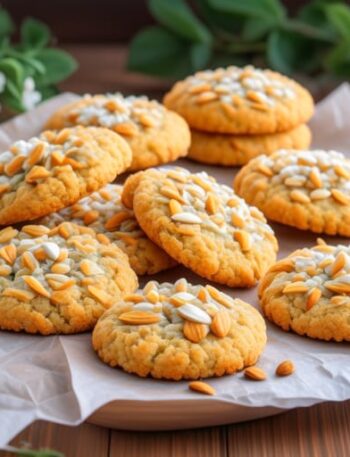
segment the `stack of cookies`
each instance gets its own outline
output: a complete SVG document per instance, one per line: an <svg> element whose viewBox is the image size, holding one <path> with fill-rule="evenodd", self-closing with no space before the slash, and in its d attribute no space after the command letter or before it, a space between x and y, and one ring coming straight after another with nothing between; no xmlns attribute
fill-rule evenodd
<svg viewBox="0 0 350 457"><path fill-rule="evenodd" d="M177 83L164 98L164 105L182 115L192 129L192 141L188 157L199 162L213 165L236 166L245 164L252 158L261 154L269 154L281 148L304 149L309 147L311 140L310 130L305 124L312 116L314 107L312 98L308 91L291 79L269 70L260 70L253 67L238 68L234 66L222 69L202 71Z"/></svg>

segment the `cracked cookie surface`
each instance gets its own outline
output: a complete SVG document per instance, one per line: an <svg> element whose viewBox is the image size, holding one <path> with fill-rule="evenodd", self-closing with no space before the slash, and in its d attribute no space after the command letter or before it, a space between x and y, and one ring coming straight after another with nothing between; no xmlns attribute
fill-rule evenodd
<svg viewBox="0 0 350 457"><path fill-rule="evenodd" d="M53 229L40 225L26 225L19 231L9 226L0 231L0 328L4 330L21 331L46 335L58 333L76 333L90 330L104 311L119 300L127 293L133 292L137 286L137 277L129 265L127 257L117 246L101 244L97 239L94 230L65 222Z"/></svg>
<svg viewBox="0 0 350 457"><path fill-rule="evenodd" d="M48 131L44 132L38 137L34 137L26 141L21 140L14 143L9 149L0 154L0 225L8 225L16 222L32 220L71 205L84 196L98 189L115 178L117 174L123 172L131 164L131 151L127 143L117 134L107 129L91 127L76 127L64 129L58 132Z"/></svg>
<svg viewBox="0 0 350 457"><path fill-rule="evenodd" d="M120 94L108 94L104 95L86 96L80 100L63 107L54 114L49 120L46 127L52 129L58 129L74 125L99 126L113 130L122 136L127 141L131 148L133 157L129 170L137 170L155 166L173 161L187 154L190 143L190 133L187 124L179 115L167 109L157 101L151 100L144 96L132 96L124 97Z"/></svg>
<svg viewBox="0 0 350 457"><path fill-rule="evenodd" d="M234 181L234 187L236 192L249 203L258 207L265 215L269 219L304 230L310 230L317 233L325 233L331 235L337 235L350 236L350 161L340 152L316 150L310 151L280 150L269 156L260 156L254 159L239 171Z"/></svg>
<svg viewBox="0 0 350 457"><path fill-rule="evenodd" d="M196 130L191 131L192 140L188 156L189 158L198 162L215 165L232 166L238 166L246 164L250 160L255 157L262 154L268 155L281 148L296 149L306 149L310 146L311 140L311 130L305 125L301 125L287 132L262 135L230 135L207 133Z"/></svg>
<svg viewBox="0 0 350 457"><path fill-rule="evenodd" d="M278 245L272 230L259 210L249 206L228 187L218 183L204 172L193 174L182 168L149 170L133 175L125 183L122 199L127 206L133 205L134 212L138 222L150 239L160 246L172 257L201 276L213 281L231 286L246 287L253 286L275 259Z"/></svg>
<svg viewBox="0 0 350 457"><path fill-rule="evenodd" d="M122 186L113 184L108 184L101 189L79 201L75 204L56 213L52 213L39 221L38 222L51 228L56 226L64 221L68 221L94 229L97 233L97 239L103 243L109 240L116 244L119 248L127 254L131 266L138 275L153 274L173 266L177 263L160 248L151 241L147 237L138 224L131 209L125 207L121 201Z"/></svg>
<svg viewBox="0 0 350 457"><path fill-rule="evenodd" d="M126 371L144 377L148 376L173 380L205 378L211 376L220 376L233 373L255 363L263 350L266 342L266 331L264 319L256 309L241 300L232 298L211 286L193 286L182 278L174 284L151 281L144 288L125 298L102 315L93 332L93 347L103 361L113 367L121 367Z"/></svg>
<svg viewBox="0 0 350 457"><path fill-rule="evenodd" d="M312 248L305 248L296 251L289 256L281 260L269 269L259 286L259 294L261 306L264 313L269 319L286 331L291 330L301 335L305 335L316 339L342 341L350 341L350 247L341 245L335 246L328 245L320 240L320 244Z"/></svg>
<svg viewBox="0 0 350 457"><path fill-rule="evenodd" d="M293 128L308 121L312 116L314 107L312 98L308 91L296 82L278 73L267 70L261 70L250 66L242 68L232 67L201 71L181 81L177 82L164 98L164 105L177 112L186 119L190 127L203 131L217 133L246 134L264 134L288 131Z"/></svg>

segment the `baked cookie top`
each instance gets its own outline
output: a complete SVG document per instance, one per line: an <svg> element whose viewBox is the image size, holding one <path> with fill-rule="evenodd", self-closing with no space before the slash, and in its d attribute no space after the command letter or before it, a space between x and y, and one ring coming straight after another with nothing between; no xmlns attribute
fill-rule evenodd
<svg viewBox="0 0 350 457"><path fill-rule="evenodd" d="M219 376L234 372L255 363L266 343L266 332L264 320L256 309L241 300L232 298L211 286L191 285L183 277L174 284L151 281L141 290L126 297L102 316L98 322L93 333L93 346L102 360L112 366L120 366L126 371L138 374L143 377L149 376L176 380L183 379L196 379L200 377Z"/></svg>
<svg viewBox="0 0 350 457"><path fill-rule="evenodd" d="M112 244L101 244L92 229L65 222L51 230L43 225L26 225L20 231L10 226L0 231L0 329L46 334L61 333L76 333L91 329L102 312L122 298L123 294L133 292L137 286L137 277L129 265L127 257L118 247Z"/></svg>
<svg viewBox="0 0 350 457"><path fill-rule="evenodd" d="M198 274L211 280L232 286L253 286L274 260L277 249L277 242L272 230L267 224L261 212L255 208L249 206L228 187L220 184L205 172L194 174L182 168L150 170L135 175L128 179L124 187L122 200L127 204L132 201L136 218L146 234L172 257Z"/></svg>
<svg viewBox="0 0 350 457"><path fill-rule="evenodd" d="M311 151L279 150L268 157L264 155L257 157L240 170L234 181L234 187L237 193L247 201L261 209L267 217L273 220L302 229L308 229L318 233L339 234L350 237L350 161L340 152L316 150Z"/></svg>
<svg viewBox="0 0 350 457"><path fill-rule="evenodd" d="M314 247L297 250L271 267L261 282L259 288L259 295L262 308L267 317L285 330L292 330L300 334L319 339L340 341L345 340L350 341L350 246L330 246L319 239L319 244Z"/></svg>
<svg viewBox="0 0 350 457"><path fill-rule="evenodd" d="M118 247L128 255L131 266L138 275L153 274L173 266L177 263L171 258L161 249L151 241L147 237L138 224L131 209L126 208L121 201L122 186L113 184L108 184L101 189L86 197L70 207L63 209L57 213L52 213L41 220L40 223L49 227L54 227L67 220L77 224L87 226L93 229L97 232L97 239L102 243L115 242Z"/></svg>
<svg viewBox="0 0 350 457"><path fill-rule="evenodd" d="M52 129L60 129L64 127L77 125L92 126L100 126L110 129L123 136L130 146L133 152L133 159L130 169L135 170L154 166L174 160L187 154L187 150L190 144L190 133L186 122L175 113L168 110L161 104L155 100L150 100L145 96L124 96L119 93L102 95L86 95L82 99L65 106L56 112L49 120L46 127Z"/></svg>
<svg viewBox="0 0 350 457"><path fill-rule="evenodd" d="M185 118L191 127L205 131L217 133L250 134L265 134L286 131L308 121L313 113L313 101L309 92L296 82L278 73L249 66L242 68L231 66L230 67L201 71L175 84L173 88L164 97L164 105L177 112Z"/></svg>
<svg viewBox="0 0 350 457"><path fill-rule="evenodd" d="M122 172L131 164L131 152L127 143L117 134L107 129L91 127L74 127L57 132L49 131L44 132L38 137L34 137L26 141L22 140L15 142L9 149L0 154L0 225L5 225L21 221L32 220L72 204L84 196L96 190L114 179L118 173Z"/></svg>

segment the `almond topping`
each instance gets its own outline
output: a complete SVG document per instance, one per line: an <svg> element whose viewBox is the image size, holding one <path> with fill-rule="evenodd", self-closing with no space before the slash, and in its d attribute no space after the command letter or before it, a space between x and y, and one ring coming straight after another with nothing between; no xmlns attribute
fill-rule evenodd
<svg viewBox="0 0 350 457"><path fill-rule="evenodd" d="M205 287L203 287L198 291L197 298L200 300L205 303L206 301L207 303L207 293Z"/></svg>
<svg viewBox="0 0 350 457"><path fill-rule="evenodd" d="M174 215L183 211L182 207L178 201L174 199L171 199L169 202L169 210L171 215Z"/></svg>
<svg viewBox="0 0 350 457"><path fill-rule="evenodd" d="M141 124L145 127L150 128L155 126L156 125L154 119L150 116L146 114L143 113L139 115L138 119Z"/></svg>
<svg viewBox="0 0 350 457"><path fill-rule="evenodd" d="M38 267L37 261L36 260L32 253L28 251L27 251L23 253L21 257L22 263L23 266L32 272Z"/></svg>
<svg viewBox="0 0 350 457"><path fill-rule="evenodd" d="M180 195L178 191L168 186L162 186L160 189L160 193L164 196L170 199L174 199L178 201L179 203L183 204L184 202L183 198Z"/></svg>
<svg viewBox="0 0 350 457"><path fill-rule="evenodd" d="M31 184L36 182L37 181L42 179L46 179L47 177L51 176L51 174L45 167L41 166L35 166L27 173L25 178L26 182Z"/></svg>
<svg viewBox="0 0 350 457"><path fill-rule="evenodd" d="M243 218L240 216L235 212L234 211L231 215L231 221L233 225L239 228L243 228L245 224Z"/></svg>
<svg viewBox="0 0 350 457"><path fill-rule="evenodd" d="M295 367L292 361L290 360L285 360L278 365L275 372L277 376L281 376L281 377L290 375L295 371Z"/></svg>
<svg viewBox="0 0 350 457"><path fill-rule="evenodd" d="M4 265L0 265L0 276L7 276L12 272L12 268L10 266Z"/></svg>
<svg viewBox="0 0 350 457"><path fill-rule="evenodd" d="M191 86L188 90L190 94L198 94L204 92L210 91L211 89L211 85L207 83L203 83L201 84Z"/></svg>
<svg viewBox="0 0 350 457"><path fill-rule="evenodd" d="M183 175L175 170L171 170L167 171L167 177L172 179L181 183L186 183L187 181L187 177Z"/></svg>
<svg viewBox="0 0 350 457"><path fill-rule="evenodd" d="M251 238L248 232L242 230L238 230L234 232L234 239L238 242L240 246L242 251L249 251L251 248Z"/></svg>
<svg viewBox="0 0 350 457"><path fill-rule="evenodd" d="M211 193L209 193L206 201L205 206L206 209L209 214L214 214L216 213L218 209L218 205L216 197Z"/></svg>
<svg viewBox="0 0 350 457"><path fill-rule="evenodd" d="M289 195L290 195L291 200L292 200L299 203L308 203L310 202L310 198L303 192L299 190L292 190Z"/></svg>
<svg viewBox="0 0 350 457"><path fill-rule="evenodd" d="M69 165L71 166L73 170L80 169L82 169L86 167L86 164L80 162L70 157L64 157L63 164L61 165Z"/></svg>
<svg viewBox="0 0 350 457"><path fill-rule="evenodd" d="M327 289L335 293L340 294L350 294L350 284L342 283L332 283L328 281L324 283L324 284Z"/></svg>
<svg viewBox="0 0 350 457"><path fill-rule="evenodd" d="M19 231L10 226L5 228L0 231L0 244L2 244L6 243L10 241L17 235L18 232Z"/></svg>
<svg viewBox="0 0 350 457"><path fill-rule="evenodd" d="M214 93L216 92L207 91L199 94L196 99L196 103L200 104L204 104L218 99L218 94Z"/></svg>
<svg viewBox="0 0 350 457"><path fill-rule="evenodd" d="M286 285L284 288L283 291L284 295L285 294L304 293L308 291L308 286L304 284L306 283L300 282L297 282Z"/></svg>
<svg viewBox="0 0 350 457"><path fill-rule="evenodd" d="M137 128L134 124L126 122L122 123L116 124L113 126L113 130L117 133L126 136L133 136L137 134Z"/></svg>
<svg viewBox="0 0 350 457"><path fill-rule="evenodd" d="M221 310L216 313L213 318L210 327L211 332L216 336L220 338L224 338L228 333L231 327L231 321L229 313L225 310Z"/></svg>
<svg viewBox="0 0 350 457"><path fill-rule="evenodd" d="M147 299L150 303L155 304L159 301L159 296L158 292L154 289L153 289L149 291L146 296Z"/></svg>
<svg viewBox="0 0 350 457"><path fill-rule="evenodd" d="M53 151L51 155L51 166L53 167L62 165L64 161L65 157L60 151Z"/></svg>
<svg viewBox="0 0 350 457"><path fill-rule="evenodd" d="M38 143L32 150L28 158L28 164L31 168L33 166L43 158L44 154L44 147L45 147L43 143Z"/></svg>
<svg viewBox="0 0 350 457"><path fill-rule="evenodd" d="M99 302L104 306L106 306L110 305L111 301L111 297L104 291L103 290L91 285L88 285L87 288L89 292L93 297L95 299Z"/></svg>
<svg viewBox="0 0 350 457"><path fill-rule="evenodd" d="M268 177L274 176L272 170L265 165L266 164L260 163L258 166L258 171L267 176Z"/></svg>
<svg viewBox="0 0 350 457"><path fill-rule="evenodd" d="M348 205L350 202L350 201L349 197L342 192L337 189L332 189L331 192L333 199L339 203L344 205Z"/></svg>
<svg viewBox="0 0 350 457"><path fill-rule="evenodd" d="M32 290L38 294L48 298L50 297L50 294L37 279L32 276L24 275L22 277L25 282Z"/></svg>
<svg viewBox="0 0 350 457"><path fill-rule="evenodd" d="M249 367L244 370L244 376L249 379L257 381L262 381L266 379L267 377L265 371L258 367L254 366L250 367Z"/></svg>
<svg viewBox="0 0 350 457"><path fill-rule="evenodd" d="M143 296L135 294L131 294L124 297L123 300L127 302L129 301L135 303L140 303L144 301L144 300Z"/></svg>
<svg viewBox="0 0 350 457"><path fill-rule="evenodd" d="M97 240L102 244L107 245L109 245L111 243L110 239L104 234L100 233L96 235Z"/></svg>
<svg viewBox="0 0 350 457"><path fill-rule="evenodd" d="M55 274L62 274L64 275L70 271L70 266L66 264L62 263L56 263L51 266L51 272Z"/></svg>
<svg viewBox="0 0 350 457"><path fill-rule="evenodd" d="M345 254L343 253L345 252L339 252L336 257L334 262L332 266L331 275L331 276L335 276L338 272L344 268L347 259Z"/></svg>
<svg viewBox="0 0 350 457"><path fill-rule="evenodd" d="M311 181L315 188L321 188L323 185L321 177L319 172L317 168L315 167L313 167L309 175L309 177Z"/></svg>
<svg viewBox="0 0 350 457"><path fill-rule="evenodd" d="M126 312L119 315L118 318L120 320L124 323L130 325L143 325L152 324L156 323L160 321L160 317L156 314L150 312L144 311L128 311L130 312Z"/></svg>
<svg viewBox="0 0 350 457"><path fill-rule="evenodd" d="M95 210L90 210L84 214L83 219L85 225L89 225L96 221L99 217L99 212Z"/></svg>
<svg viewBox="0 0 350 457"><path fill-rule="evenodd" d="M200 393L202 393L208 395L214 395L216 394L216 390L210 385L202 381L193 381L188 384L190 390Z"/></svg>
<svg viewBox="0 0 350 457"><path fill-rule="evenodd" d="M306 305L306 309L309 310L318 302L322 295L322 291L319 289L315 287L311 289L309 294L308 295Z"/></svg>
<svg viewBox="0 0 350 457"><path fill-rule="evenodd" d="M194 183L201 187L201 188L207 192L211 192L212 191L212 187L210 183L207 182L200 177L196 175L193 175L192 179Z"/></svg>
<svg viewBox="0 0 350 457"><path fill-rule="evenodd" d="M42 225L27 225L23 227L22 228L22 232L23 232L33 237L41 237L41 236L49 234L50 230L50 229Z"/></svg>
<svg viewBox="0 0 350 457"><path fill-rule="evenodd" d="M190 341L194 343L198 343L203 339L205 338L209 331L208 326L204 324L197 323L189 321L185 321L184 324L183 329L183 333L186 338Z"/></svg>
<svg viewBox="0 0 350 457"><path fill-rule="evenodd" d="M3 246L0 250L0 255L7 263L11 265L15 262L17 254L17 250L15 245L11 244L9 245Z"/></svg>
<svg viewBox="0 0 350 457"><path fill-rule="evenodd" d="M111 231L112 231L118 228L121 224L123 222L128 219L132 218L132 215L127 211L120 211L112 216L110 219L108 219L104 226L106 230Z"/></svg>
<svg viewBox="0 0 350 457"><path fill-rule="evenodd" d="M4 170L5 172L8 176L12 176L19 172L21 170L24 160L25 162L26 157L22 155L17 155L12 161L5 165Z"/></svg>
<svg viewBox="0 0 350 457"><path fill-rule="evenodd" d="M60 225L59 224L58 231L59 235L64 238L67 239L72 235L73 231L71 224L67 222L65 222Z"/></svg>
<svg viewBox="0 0 350 457"><path fill-rule="evenodd" d="M65 143L68 139L70 135L70 133L69 129L64 129L62 130L61 130L51 142L55 143L56 144L61 144Z"/></svg>
<svg viewBox="0 0 350 457"><path fill-rule="evenodd" d="M227 308L231 308L234 306L233 305L230 300L223 295L219 290L214 287L210 285L206 285L205 287L206 289L209 293L212 298Z"/></svg>
<svg viewBox="0 0 350 457"><path fill-rule="evenodd" d="M27 302L31 300L35 297L35 295L29 291L21 290L13 288L7 288L2 291L2 296L11 297L12 297L18 300Z"/></svg>
<svg viewBox="0 0 350 457"><path fill-rule="evenodd" d="M291 272L294 268L294 262L290 259L285 259L278 262L270 268L269 272Z"/></svg>
<svg viewBox="0 0 350 457"><path fill-rule="evenodd" d="M334 171L338 176L346 179L350 179L350 173L344 168L338 165L335 165L334 167Z"/></svg>

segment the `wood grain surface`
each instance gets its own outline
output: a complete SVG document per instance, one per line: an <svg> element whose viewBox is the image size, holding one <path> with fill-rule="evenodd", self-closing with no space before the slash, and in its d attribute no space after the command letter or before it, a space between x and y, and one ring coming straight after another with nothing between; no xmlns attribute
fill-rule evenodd
<svg viewBox="0 0 350 457"><path fill-rule="evenodd" d="M52 448L63 452L66 457L296 457L348 457L350 453L350 401L342 403L327 403L304 409L297 409L273 417L234 425L195 430L168 432L130 432L110 430L89 424L83 424L77 427L68 427L39 421L31 425L14 439L11 444L15 446L28 446L34 448ZM62 89L81 93L88 92L92 93L118 90L127 93L146 93L152 96L160 97L169 84L154 79L128 73L125 68L127 52L124 47L111 45L71 45L65 47L75 55L80 62L80 70L62 85ZM13 455L0 450L0 457L9 457Z"/></svg>

